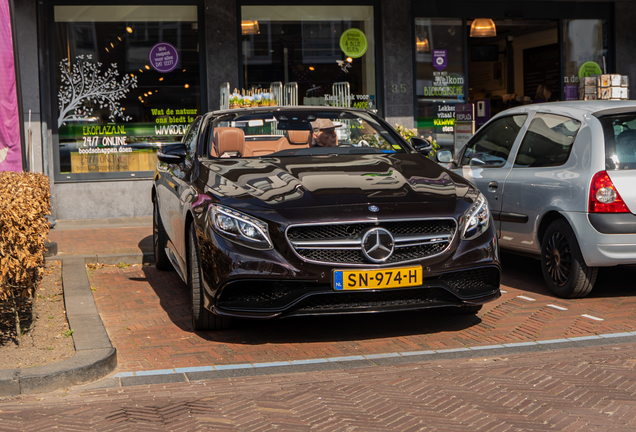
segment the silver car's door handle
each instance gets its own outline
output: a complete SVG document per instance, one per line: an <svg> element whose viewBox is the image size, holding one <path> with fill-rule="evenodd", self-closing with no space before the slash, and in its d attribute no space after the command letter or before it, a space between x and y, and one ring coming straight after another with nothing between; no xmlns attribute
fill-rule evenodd
<svg viewBox="0 0 636 432"><path fill-rule="evenodd" d="M494 181L490 181L488 185L489 191L494 192L497 190L498 186L498 182Z"/></svg>

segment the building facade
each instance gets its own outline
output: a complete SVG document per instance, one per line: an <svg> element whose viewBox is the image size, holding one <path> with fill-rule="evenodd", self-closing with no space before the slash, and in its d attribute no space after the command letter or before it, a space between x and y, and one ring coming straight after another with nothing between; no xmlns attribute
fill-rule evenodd
<svg viewBox="0 0 636 432"><path fill-rule="evenodd" d="M201 113L240 103L320 105L340 103L377 110L387 120L413 129L445 146L452 146L456 104L474 103L477 126L508 106L540 100L579 99L578 84L582 76L598 73L620 73L636 83L636 57L630 52L636 31L636 1L515 1L393 0L298 3L291 1L220 0L140 1L14 0L12 4L21 128L25 169L48 173L52 188L53 216L57 219L77 219L147 216L151 214L150 189L158 148L180 139L191 121Z"/></svg>

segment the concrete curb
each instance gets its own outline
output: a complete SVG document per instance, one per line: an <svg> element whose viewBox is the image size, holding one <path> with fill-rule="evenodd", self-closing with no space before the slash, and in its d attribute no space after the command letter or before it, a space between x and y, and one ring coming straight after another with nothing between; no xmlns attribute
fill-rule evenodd
<svg viewBox="0 0 636 432"><path fill-rule="evenodd" d="M12 396L52 391L74 385L92 382L104 377L113 371L117 364L117 351L112 345L96 307L86 272L85 264L89 262L85 256L69 256L62 259L62 271L65 305L69 326L73 331L72 335L76 352L70 359L47 365L26 369L10 369L0 370L0 396ZM123 257L116 256L116 262L125 261ZM144 254L138 254L142 259Z"/></svg>
<svg viewBox="0 0 636 432"><path fill-rule="evenodd" d="M84 260L85 264L96 263L115 265L120 263L135 264L154 264L155 262L153 252L143 251L145 252L131 253L96 254L83 254L63 256L64 255L57 255L53 257L47 257L46 260L62 260L72 258L79 258Z"/></svg>

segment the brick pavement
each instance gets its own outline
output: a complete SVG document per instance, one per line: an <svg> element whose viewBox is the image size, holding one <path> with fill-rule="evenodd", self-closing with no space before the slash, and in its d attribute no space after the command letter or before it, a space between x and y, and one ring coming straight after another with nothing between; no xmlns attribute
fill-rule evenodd
<svg viewBox="0 0 636 432"><path fill-rule="evenodd" d="M424 350L435 350L623 332L636 330L636 299L632 291L636 267L625 267L601 271L601 279L591 296L583 299L571 300L557 299L548 293L543 285L538 261L505 255L506 260L502 288L505 292L499 300L486 305L477 316L453 316L441 311L322 317L304 317L262 321L240 321L234 329L212 332L193 332L191 328L189 302L185 285L174 272L161 272L152 266L108 267L92 270L89 276L98 308L112 342L118 350L118 372L243 363L253 363ZM601 321L585 317L584 313Z"/></svg>
<svg viewBox="0 0 636 432"><path fill-rule="evenodd" d="M65 255L109 254L122 253L135 253L145 251L152 251L152 226L137 227L97 228L72 229L64 230L54 229L49 232L49 241L56 242L58 246L58 255Z"/></svg>
<svg viewBox="0 0 636 432"><path fill-rule="evenodd" d="M21 397L0 402L0 431L24 431L63 430L67 431L224 430L267 431L271 430L366 431L633 431L636 426L636 348L632 343L607 347L592 347L500 357L442 361L330 371L222 379L203 381L96 390L72 389L68 391Z"/></svg>

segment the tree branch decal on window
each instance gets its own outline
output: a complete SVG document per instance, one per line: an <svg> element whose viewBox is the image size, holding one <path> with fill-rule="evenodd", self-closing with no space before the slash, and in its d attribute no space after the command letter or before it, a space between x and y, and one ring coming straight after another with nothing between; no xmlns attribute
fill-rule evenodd
<svg viewBox="0 0 636 432"><path fill-rule="evenodd" d="M102 62L92 62L92 56L78 55L75 63L71 64L68 58L60 61L61 79L62 83L58 93L59 109L58 128L70 120L86 119L92 115L95 106L102 108L107 107L110 111L109 119L114 123L116 116L125 121L131 120L131 116L126 116L118 101L120 99L125 98L130 89L137 87L137 78L131 74L124 75L120 82L116 81L119 74L116 63L113 63L103 75L101 69Z"/></svg>

